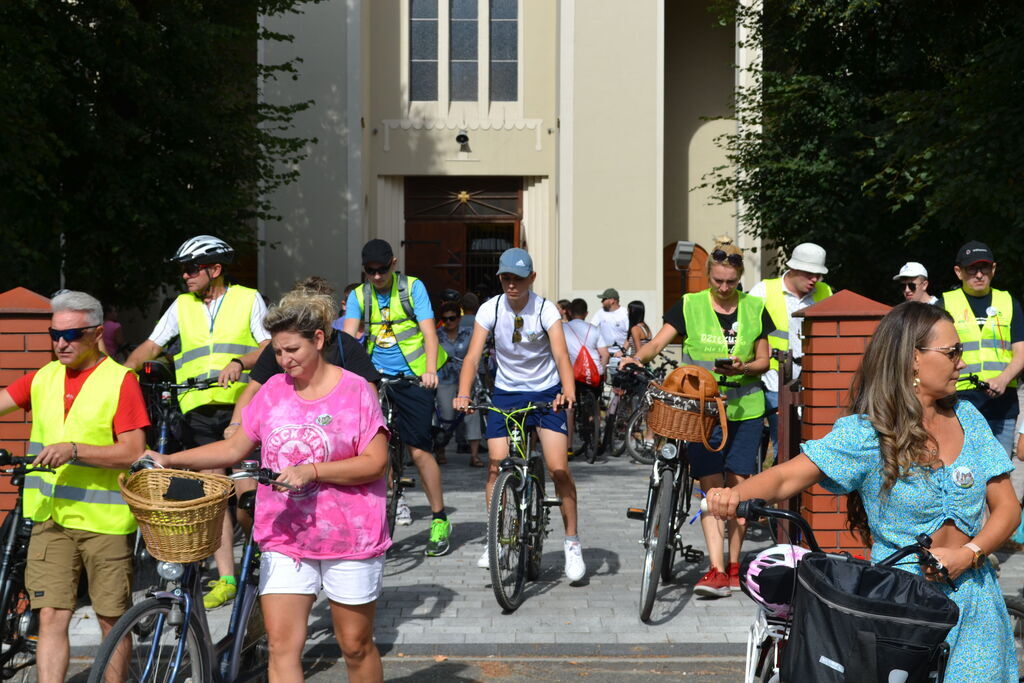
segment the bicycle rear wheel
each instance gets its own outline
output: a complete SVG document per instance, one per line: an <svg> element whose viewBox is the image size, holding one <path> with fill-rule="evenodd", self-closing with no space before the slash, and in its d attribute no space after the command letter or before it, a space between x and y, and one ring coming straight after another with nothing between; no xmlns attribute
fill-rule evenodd
<svg viewBox="0 0 1024 683"><path fill-rule="evenodd" d="M649 620L655 600L659 577L664 563L665 550L669 542L669 536L671 529L672 503L672 484L669 478L663 477L652 498L651 509L647 514L652 515L645 544L645 553L641 584L640 617L645 623Z"/></svg>
<svg viewBox="0 0 1024 683"><path fill-rule="evenodd" d="M492 588L498 604L506 611L514 611L521 604L526 570L526 554L523 518L520 506L522 499L522 484L518 470L507 470L500 473L493 487L489 515L488 532L488 550Z"/></svg>
<svg viewBox="0 0 1024 683"><path fill-rule="evenodd" d="M1024 597L1004 595L1004 599L1010 619L1014 637L1015 651L1018 667L1018 671L1021 672L1018 681L1024 681Z"/></svg>
<svg viewBox="0 0 1024 683"><path fill-rule="evenodd" d="M576 411L577 429L583 444L583 453L588 463L593 464L597 453L600 415L596 397L592 392L584 390L579 397Z"/></svg>
<svg viewBox="0 0 1024 683"><path fill-rule="evenodd" d="M89 675L88 683L102 683L105 679L129 681L152 680L206 681L213 680L212 664L209 660L201 625L197 614L191 614L186 634L183 624L176 625L171 622L182 619L183 615L178 602L167 598L150 598L130 608L117 622L102 642ZM119 662L114 660L115 651L122 647L130 648L127 670L120 670ZM183 634L186 639L176 676L173 670L178 643Z"/></svg>
<svg viewBox="0 0 1024 683"><path fill-rule="evenodd" d="M388 448L388 460L385 479L388 485L386 507L386 517L388 526L389 536L393 537L396 520L398 502L402 489L400 482L402 471L402 446L400 441L393 433Z"/></svg>
<svg viewBox="0 0 1024 683"><path fill-rule="evenodd" d="M648 430L647 419L648 412L646 408L640 407L632 414L626 429L626 451L633 460L640 464L649 465L653 463L655 455L653 446L646 443Z"/></svg>

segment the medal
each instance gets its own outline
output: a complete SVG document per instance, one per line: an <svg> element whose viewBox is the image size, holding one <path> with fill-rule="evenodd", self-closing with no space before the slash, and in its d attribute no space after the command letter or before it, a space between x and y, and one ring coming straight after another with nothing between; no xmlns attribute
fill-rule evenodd
<svg viewBox="0 0 1024 683"><path fill-rule="evenodd" d="M974 477L971 469L965 466L960 466L955 468L952 474L953 481L961 488L971 488L974 483Z"/></svg>
<svg viewBox="0 0 1024 683"><path fill-rule="evenodd" d="M999 313L998 309L990 305L986 310L986 315L989 317L996 317Z"/></svg>
<svg viewBox="0 0 1024 683"><path fill-rule="evenodd" d="M333 418L330 414L322 414L317 417L315 421L318 425L322 426L326 426L332 422Z"/></svg>

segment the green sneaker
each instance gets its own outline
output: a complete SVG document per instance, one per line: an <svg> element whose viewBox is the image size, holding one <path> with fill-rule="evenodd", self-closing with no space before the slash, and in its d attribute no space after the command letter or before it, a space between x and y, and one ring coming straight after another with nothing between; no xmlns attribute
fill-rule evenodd
<svg viewBox="0 0 1024 683"><path fill-rule="evenodd" d="M426 548L425 554L429 556L440 556L446 554L450 547L449 539L452 527L451 521L434 519L431 525L430 536Z"/></svg>
<svg viewBox="0 0 1024 683"><path fill-rule="evenodd" d="M211 589L203 598L204 607L208 610L216 608L233 599L237 592L237 587L222 579L214 581L209 581L208 585Z"/></svg>

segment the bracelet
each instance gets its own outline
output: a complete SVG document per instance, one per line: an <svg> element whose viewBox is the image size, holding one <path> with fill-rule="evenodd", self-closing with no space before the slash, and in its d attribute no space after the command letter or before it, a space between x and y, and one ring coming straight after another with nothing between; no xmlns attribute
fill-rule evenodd
<svg viewBox="0 0 1024 683"><path fill-rule="evenodd" d="M238 356L230 360L229 363L234 362L238 363L241 368L243 371L246 369L243 363Z"/></svg>
<svg viewBox="0 0 1024 683"><path fill-rule="evenodd" d="M454 398L459 399L466 399L468 400L472 397L464 395L463 395L459 395Z"/></svg>
<svg viewBox="0 0 1024 683"><path fill-rule="evenodd" d="M315 463L310 463L314 470L314 481L319 481L319 477L317 469Z"/></svg>
<svg viewBox="0 0 1024 683"><path fill-rule="evenodd" d="M240 422L229 422L229 425L227 426L241 426L242 423Z"/></svg>
<svg viewBox="0 0 1024 683"><path fill-rule="evenodd" d="M72 454L69 463L76 463L78 460L78 452L77 443L73 442L70 442L72 447Z"/></svg>

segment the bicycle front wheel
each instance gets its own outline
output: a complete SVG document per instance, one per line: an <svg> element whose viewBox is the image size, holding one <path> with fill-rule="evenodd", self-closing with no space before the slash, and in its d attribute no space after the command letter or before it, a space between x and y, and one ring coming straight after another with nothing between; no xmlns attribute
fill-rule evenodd
<svg viewBox="0 0 1024 683"><path fill-rule="evenodd" d="M605 432L611 455L615 457L621 456L626 447L627 426L633 411L634 399L625 395L620 397L617 403L615 413L606 418Z"/></svg>
<svg viewBox="0 0 1024 683"><path fill-rule="evenodd" d="M648 412L646 408L641 407L633 413L626 429L626 451L635 462L648 466L654 462L654 446L647 442L648 436L648 429L647 420Z"/></svg>
<svg viewBox="0 0 1024 683"><path fill-rule="evenodd" d="M670 478L671 472L666 472L654 493L648 514L652 515L645 544L645 552L641 586L640 617L645 623L649 620L654 604L659 578L664 562L665 550L669 542L669 535L671 531L672 503L672 483Z"/></svg>
<svg viewBox="0 0 1024 683"><path fill-rule="evenodd" d="M538 461L533 473L534 479L528 504L527 509L532 511L532 519L529 530L527 566L526 567L526 578L532 581L536 580L540 577L543 548L543 544L547 529L548 509L543 505L545 474L545 465Z"/></svg>
<svg viewBox="0 0 1024 683"><path fill-rule="evenodd" d="M1024 597L1004 595L1004 599L1009 616L1014 636L1015 652L1018 665L1018 670L1021 674L1018 680L1024 682Z"/></svg>
<svg viewBox="0 0 1024 683"><path fill-rule="evenodd" d="M117 622L102 642L89 675L88 683L101 683L106 680L129 681L213 681L213 673L198 616L192 613L186 632L185 624L175 623L182 620L183 613L178 602L167 598L151 598L133 606ZM176 655L180 639L185 638L180 659L175 672ZM114 656L126 652L127 669L121 657Z"/></svg>
<svg viewBox="0 0 1024 683"><path fill-rule="evenodd" d="M514 611L521 603L525 577L526 551L524 540L524 528L521 508L522 492L519 472L513 470L507 470L500 473L493 487L489 513L488 536L488 550L492 588L498 604L506 611Z"/></svg>
<svg viewBox="0 0 1024 683"><path fill-rule="evenodd" d="M388 460L385 479L388 485L386 507L386 517L388 526L389 536L393 538L399 498L402 490L400 483L402 471L402 460L401 443L393 434L388 447Z"/></svg>

